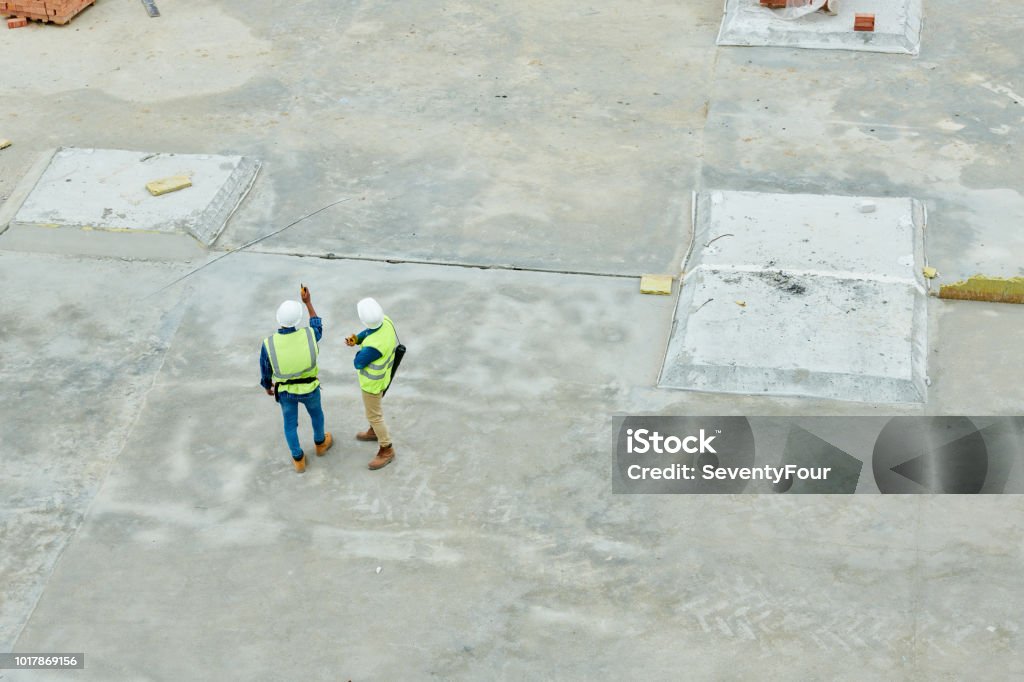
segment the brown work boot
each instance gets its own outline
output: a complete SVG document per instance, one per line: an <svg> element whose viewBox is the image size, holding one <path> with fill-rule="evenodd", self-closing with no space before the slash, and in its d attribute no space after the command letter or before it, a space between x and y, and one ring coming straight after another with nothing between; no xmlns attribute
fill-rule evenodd
<svg viewBox="0 0 1024 682"><path fill-rule="evenodd" d="M323 442L319 444L315 444L316 448L316 456L322 456L330 449L333 444L333 440L332 436L330 432L326 432L325 437Z"/></svg>
<svg viewBox="0 0 1024 682"><path fill-rule="evenodd" d="M304 454L303 457L297 460L293 458L293 462L297 473L304 473L306 462Z"/></svg>
<svg viewBox="0 0 1024 682"><path fill-rule="evenodd" d="M376 470L382 468L391 462L395 456L394 446L390 445L386 447L381 446L378 451L374 459L369 462L368 467L371 470Z"/></svg>
<svg viewBox="0 0 1024 682"><path fill-rule="evenodd" d="M378 438L374 431L371 425L366 431L358 432L356 435L356 439L360 441L377 441Z"/></svg>

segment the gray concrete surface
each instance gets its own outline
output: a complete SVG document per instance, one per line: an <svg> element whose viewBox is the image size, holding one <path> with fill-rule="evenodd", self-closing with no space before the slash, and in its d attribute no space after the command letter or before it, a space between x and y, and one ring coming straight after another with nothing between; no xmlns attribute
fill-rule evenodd
<svg viewBox="0 0 1024 682"><path fill-rule="evenodd" d="M215 246L236 247L344 194L358 198L143 302L141 298L198 264L134 254L107 259L39 236L0 234L0 347L5 400L0 403L0 576L0 649L85 651L84 679L744 679L1010 679L1024 675L1021 634L1022 501L1016 497L695 498L610 495L611 414L1019 414L1024 403L1024 370L1011 360L1024 316L1022 307L929 300L929 402L916 407L678 392L654 388L675 300L638 295L636 274L671 270L682 260L691 191L707 188L920 197L929 209L929 261L946 276L978 267L1022 275L1017 214L1024 169L1010 152L1021 141L1021 109L1006 92L1021 92L1020 6L1003 0L983 16L952 0L929 1L920 59L820 51L810 74L805 51L715 48L719 0L590 7L562 3L417 5L297 3L284 14L277 3L178 2L150 20L140 5L100 1L68 26L5 31L0 59L19 68L0 84L0 129L15 145L0 152L0 197L9 198L40 155L61 145L240 155L265 159L260 179ZM273 328L273 309L302 279L328 322L324 364L328 418L339 444L301 478L290 471L274 406L255 384L258 340ZM355 325L353 301L369 293L383 300L413 351L388 402L399 448L396 462L377 474L364 469L371 452L346 437L363 424L342 335ZM3 680L67 679L67 674L0 671ZM543 272L454 267L443 263L534 268Z"/></svg>

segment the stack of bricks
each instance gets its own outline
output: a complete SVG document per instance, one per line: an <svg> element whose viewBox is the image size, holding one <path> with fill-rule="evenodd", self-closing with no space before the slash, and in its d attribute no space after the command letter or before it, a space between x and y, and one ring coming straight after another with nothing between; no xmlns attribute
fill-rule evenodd
<svg viewBox="0 0 1024 682"><path fill-rule="evenodd" d="M0 0L0 13L8 16L61 24L65 24L84 9L95 2L95 0Z"/></svg>

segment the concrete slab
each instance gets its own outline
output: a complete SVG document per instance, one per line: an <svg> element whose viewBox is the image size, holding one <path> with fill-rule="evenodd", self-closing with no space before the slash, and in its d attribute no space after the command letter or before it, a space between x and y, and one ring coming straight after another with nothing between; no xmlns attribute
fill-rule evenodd
<svg viewBox="0 0 1024 682"><path fill-rule="evenodd" d="M784 12L761 7L759 0L726 0L723 19L717 42L721 45L790 47L820 49L837 49L888 53L919 54L923 17L922 0L842 0L835 15L816 12L791 20L783 19ZM854 16L867 13L875 15L875 28L873 32L854 31Z"/></svg>
<svg viewBox="0 0 1024 682"><path fill-rule="evenodd" d="M140 152L116 150L63 148L56 151L48 166L13 218L11 226L41 226L116 231L188 234L207 246L214 241L255 180L260 162L241 156L228 156ZM193 185L188 189L157 197L147 192L147 182L178 174L190 177Z"/></svg>
<svg viewBox="0 0 1024 682"><path fill-rule="evenodd" d="M697 195L694 240L676 312L676 322L659 382L661 387L758 394L805 395L883 403L924 401L926 394L927 328L923 265L924 207L910 199L793 195L712 191Z"/></svg>

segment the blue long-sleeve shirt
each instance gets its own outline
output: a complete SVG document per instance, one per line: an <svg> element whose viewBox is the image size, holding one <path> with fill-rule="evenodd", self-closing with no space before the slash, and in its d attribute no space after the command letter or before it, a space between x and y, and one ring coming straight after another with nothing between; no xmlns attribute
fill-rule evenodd
<svg viewBox="0 0 1024 682"><path fill-rule="evenodd" d="M362 347L355 356L353 363L356 370L361 370L369 364L374 362L382 357L382 353L378 349L370 347ZM361 345L366 337L382 328L378 326L377 330L365 329L357 335L357 344Z"/></svg>
<svg viewBox="0 0 1024 682"><path fill-rule="evenodd" d="M273 383L272 378L272 368L266 348L266 346L261 344L260 366L261 374L261 384L265 390L272 387ZM323 332L322 319L317 316L309 318L309 327L313 330L315 339L318 343L321 340ZM280 327L277 333L286 334L293 333L298 330L294 327Z"/></svg>

